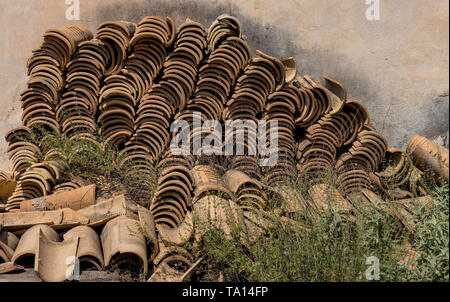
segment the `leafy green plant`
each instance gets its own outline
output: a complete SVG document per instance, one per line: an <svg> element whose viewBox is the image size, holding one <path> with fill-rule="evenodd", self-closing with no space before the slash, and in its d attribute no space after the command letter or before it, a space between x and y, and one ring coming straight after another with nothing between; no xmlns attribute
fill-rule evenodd
<svg viewBox="0 0 450 302"><path fill-rule="evenodd" d="M449 189L448 184L435 189L432 195L433 197L432 204L427 206L420 205L414 218L416 222L417 228L415 235L414 245L417 251L417 256L414 264L415 268L409 278L418 281L449 281Z"/></svg>
<svg viewBox="0 0 450 302"><path fill-rule="evenodd" d="M204 267L204 280L216 280L220 274L228 281L366 281L365 273L368 268L366 258L373 255L379 259L380 281L448 281L448 186L435 189L433 196L433 204L426 207L422 206L414 217L417 228L412 246L417 250L417 259L409 263L402 263L405 252L405 245L411 238L407 231L399 232L401 224L384 210L382 204L372 203L354 213L354 221L346 221L341 215L340 209L332 206L320 213L309 212L310 219L305 219L304 214L292 215L291 223L287 223L278 215L274 215L273 225L265 235L245 246L241 242L250 242L248 235L241 230L233 233L231 240L219 230L212 230L205 236L199 249L208 259ZM331 199L328 204L333 204Z"/></svg>
<svg viewBox="0 0 450 302"><path fill-rule="evenodd" d="M128 195L135 201L142 203L148 203L153 193L156 189L158 176L159 172L153 163L149 162L146 166L146 172L135 166L129 161L123 161L127 156L126 152L121 152L116 148L110 144L106 144L100 136L93 135L86 137L74 137L70 138L62 134L55 134L40 128L39 131L34 130L34 135L27 139L39 146L41 151L37 156L39 162L46 160L54 160L64 162L69 168L67 177L69 180L72 176L76 176L88 179L92 182L98 184L99 190L104 191L120 191ZM110 186L105 186L106 182Z"/></svg>

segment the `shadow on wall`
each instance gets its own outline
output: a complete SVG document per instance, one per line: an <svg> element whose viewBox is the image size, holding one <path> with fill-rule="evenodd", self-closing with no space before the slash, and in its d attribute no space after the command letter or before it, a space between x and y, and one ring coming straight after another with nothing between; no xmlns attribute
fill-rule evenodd
<svg viewBox="0 0 450 302"><path fill-rule="evenodd" d="M146 1L125 1L127 2L102 5L98 10L97 21L100 22L112 20L125 20L137 23L145 16L150 15L154 15L164 18L169 15L175 22L177 26L185 22L187 18L201 23L207 28L217 17L223 14L228 14L237 17L242 24L243 34L254 51L260 49L275 57L291 56L298 51L297 46L293 42L297 39L289 30L276 28L269 24L264 25L250 19L236 8L233 8L231 4L227 6L211 2L207 3L200 1L196 2L192 1L176 1L176 5L171 1L152 0Z"/></svg>
<svg viewBox="0 0 450 302"><path fill-rule="evenodd" d="M187 18L201 23L207 28L219 15L228 14L237 17L241 23L244 37L249 44L253 52L258 49L272 56L279 58L294 56L298 66L299 74L309 74L317 80L322 80L322 73L331 66L336 66L338 62L347 61L351 65L351 60L328 49L303 49L299 38L294 31L288 28L271 24L261 24L254 18L250 18L238 8L232 7L231 3L224 5L218 4L213 1L206 3L202 1L177 1L174 5L172 1L156 0L141 1L137 0L127 0L126 3L117 3L101 5L97 11L97 25L104 21L119 20L125 20L137 23L145 16L154 15L164 18L169 15L178 26L185 22ZM344 70L338 71L338 75L333 75L348 88L351 97L351 87L345 84L358 82L356 89L365 91L364 95L372 95L371 99L377 99L376 90L371 88L364 79L364 75L358 74L356 66L353 71L351 66Z"/></svg>
<svg viewBox="0 0 450 302"><path fill-rule="evenodd" d="M436 121L436 123L431 124L431 127L425 129L426 132L424 134L425 137L434 137L435 142L436 142L448 148L449 148L449 92L448 90L434 99L433 99L429 107L426 111L426 119L430 121ZM441 119L442 115L444 115L444 119Z"/></svg>
<svg viewBox="0 0 450 302"><path fill-rule="evenodd" d="M295 56L298 66L299 74L308 74L320 81L323 72L339 81L347 88L349 97L358 99L364 102L370 112L373 125L387 137L390 145L400 147L405 144L405 137L411 137L416 133L430 137L441 135L447 131L449 126L448 91L438 98L424 104L420 115L407 113L403 115L403 120L414 115L416 119L411 125L402 130L398 128L398 121L390 121L396 116L391 107L399 108L399 105L408 104L408 100L400 100L393 97L389 99L383 99L379 92L383 89L382 84L374 80L370 81L367 74L360 71L360 67L355 64L352 59L344 55L337 54L331 49L303 48L299 37L288 27L260 23L256 18L249 18L246 13L233 6L231 0L227 5L210 2L185 0L181 1L147 0L149 1L129 0L119 3L105 4L98 7L96 17L97 25L104 21L115 20L126 20L138 23L144 16L154 15L164 18L169 15L178 26L186 21L187 17L203 24L206 28L219 16L223 14L231 14L240 20L245 37L253 51L258 49L272 56L279 58ZM409 133L406 128L413 129L413 133ZM404 109L410 111L409 107Z"/></svg>
<svg viewBox="0 0 450 302"><path fill-rule="evenodd" d="M219 15L228 14L237 17L241 23L244 37L249 44L253 52L258 49L272 56L279 58L294 56L297 62L299 74L309 74L317 80L321 80L322 73L331 66L336 66L338 62L346 61L350 62L346 69L339 72L335 75L336 79L344 83L358 82L356 90L365 90L365 95L374 94L372 99L376 99L375 89L368 91L371 87L364 78L364 75L357 73L357 66L351 66L351 60L342 55L338 55L331 50L325 49L303 49L299 38L294 31L286 27L259 23L257 19L249 17L238 8L232 7L231 2L228 6L218 4L213 1L206 3L202 1L196 2L188 0L176 1L176 5L160 0L151 0L145 1L128 0L124 3L104 4L97 9L97 25L104 21L117 20L125 20L137 23L145 16L154 15L164 18L169 15L178 26L185 22L187 18L201 23L207 28ZM352 87L346 86L349 91Z"/></svg>

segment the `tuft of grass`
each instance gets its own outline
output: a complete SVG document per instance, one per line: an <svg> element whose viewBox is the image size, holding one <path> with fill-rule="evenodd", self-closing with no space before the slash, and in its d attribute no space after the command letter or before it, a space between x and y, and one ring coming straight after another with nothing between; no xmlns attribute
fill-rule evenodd
<svg viewBox="0 0 450 302"><path fill-rule="evenodd" d="M273 214L273 224L268 232L257 240L251 241L249 236L242 230L236 230L230 238L217 229L213 229L205 236L197 251L207 256L207 260L200 273L203 281L215 281L219 276L223 276L225 281L281 282L300 281L364 281L373 280L370 276L371 256L375 256L379 261L379 281L448 281L449 258L448 241L448 213L449 209L448 186L435 188L433 192L433 205L429 208L421 207L413 217L417 227L413 241L408 231L399 232L399 223L384 211L382 205L373 203L355 213L354 222L342 219L340 210L335 207L329 207L321 213L307 212L311 219L305 219L304 213L291 216L292 223L287 224L279 215ZM417 258L408 264L401 261L405 255L405 246L408 242L417 252ZM254 242L243 246L242 242Z"/></svg>
<svg viewBox="0 0 450 302"><path fill-rule="evenodd" d="M69 171L67 177L69 179L73 176L81 177L97 184L104 191L112 191L110 192L102 192L107 195L115 191L127 194L130 199L144 205L150 201L153 194L156 190L159 171L153 163L149 162L145 167L147 171L143 171L136 167L130 162L123 162L127 155L125 152L121 152L116 148L110 144L105 144L101 137L92 135L92 140L79 138L70 138L62 134L55 134L47 132L41 128L39 134L28 139L40 147L41 151L37 156L39 162L46 160L54 160L66 163L69 167Z"/></svg>
<svg viewBox="0 0 450 302"><path fill-rule="evenodd" d="M409 281L442 281L449 282L449 186L446 185L436 188L432 193L433 199L431 206L420 205L417 210L414 219L417 227L414 239L414 244L417 254L415 259L412 264L415 267L407 274L405 279Z"/></svg>

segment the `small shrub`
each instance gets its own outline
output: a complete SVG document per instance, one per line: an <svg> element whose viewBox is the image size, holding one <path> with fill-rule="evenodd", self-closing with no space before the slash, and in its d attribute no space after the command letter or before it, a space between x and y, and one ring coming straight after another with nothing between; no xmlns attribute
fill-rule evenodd
<svg viewBox="0 0 450 302"><path fill-rule="evenodd" d="M110 192L102 192L105 191L116 191L127 194L132 200L142 204L149 202L153 193L156 189L158 176L158 171L155 166L149 162L147 166L148 172L144 172L135 167L129 162L122 163L127 154L118 150L110 144L105 144L101 137L97 137L93 136L94 141L83 139L74 139L61 134L46 133L42 128L39 133L42 135L32 137L30 141L40 146L41 152L38 156L38 161L51 160L64 161L69 167L67 178L69 179L73 176L78 176L89 180L97 184L101 194L105 193L108 197Z"/></svg>
<svg viewBox="0 0 450 302"><path fill-rule="evenodd" d="M436 188L432 194L433 198L431 206L426 207L422 205L417 209L417 213L414 218L416 222L417 228L415 234L414 244L417 251L417 255L412 272L408 276L407 280L422 281L449 281L449 188L447 184L443 186Z"/></svg>
<svg viewBox="0 0 450 302"><path fill-rule="evenodd" d="M226 281L285 282L294 281L366 281L367 257L374 256L379 259L380 271L380 281L448 281L449 258L448 249L448 213L449 209L448 186L435 189L432 209L427 210L422 206L414 217L417 227L413 246L417 251L417 259L412 263L402 264L401 261L405 254L404 245L411 238L407 232L399 233L399 223L386 213L380 204L372 204L355 214L355 222L350 222L342 219L339 209L330 207L321 214L310 212L309 215L317 215L312 219L305 220L304 214L295 215L291 218L295 223L286 224L281 218L274 215L274 223L267 233L250 245L243 246L242 242L247 240L245 232L235 232L231 239L218 230L213 230L205 236L199 249L208 259L203 269L205 275L203 280L214 281L221 274Z"/></svg>

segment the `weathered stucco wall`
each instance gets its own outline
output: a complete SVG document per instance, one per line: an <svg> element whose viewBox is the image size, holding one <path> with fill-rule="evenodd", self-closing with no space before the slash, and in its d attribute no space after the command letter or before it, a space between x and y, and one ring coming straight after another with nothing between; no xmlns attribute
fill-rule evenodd
<svg viewBox="0 0 450 302"><path fill-rule="evenodd" d="M347 89L350 98L360 99L369 109L373 123L387 138L390 145L402 147L413 135L418 134L432 138L449 132L449 99L449 2L445 0L424 1L420 0L380 0L380 21L368 21L365 15L368 5L362 0L203 0L81 0L81 21L68 21L65 17L66 5L64 0L0 0L0 168L7 168L6 144L3 137L9 129L20 124L21 111L18 96L27 81L25 64L32 51L40 45L44 31L51 28L79 22L89 26L92 31L104 20L128 20L136 22L146 15L171 16L179 26L187 17L208 26L218 16L225 13L233 15L240 19L245 34L253 50L258 49L277 57L296 56L300 74L309 74L318 80L323 73L343 83Z"/></svg>

